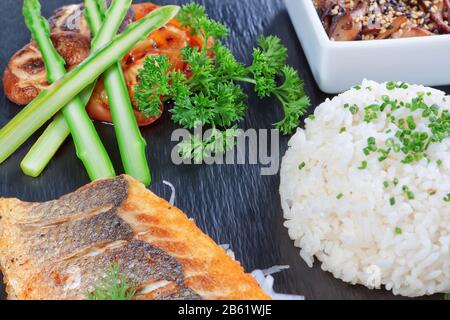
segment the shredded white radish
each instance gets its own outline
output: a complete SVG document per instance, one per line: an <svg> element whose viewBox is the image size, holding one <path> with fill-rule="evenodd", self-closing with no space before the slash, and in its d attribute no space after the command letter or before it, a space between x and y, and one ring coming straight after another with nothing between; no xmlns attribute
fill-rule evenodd
<svg viewBox="0 0 450 320"><path fill-rule="evenodd" d="M256 270L251 273L256 280L264 291L274 300L302 300L306 299L303 296L297 295L284 294L276 293L273 288L274 284L274 279L272 276L272 274L280 272L284 270L289 269L289 266L275 266L268 269L262 270Z"/></svg>
<svg viewBox="0 0 450 320"><path fill-rule="evenodd" d="M226 252L228 256L229 255L233 260L236 260L235 255L235 254L231 248L230 250L231 246L230 244L223 244L218 246L222 247Z"/></svg>
<svg viewBox="0 0 450 320"><path fill-rule="evenodd" d="M279 273L290 268L288 265L278 266L278 265L267 269L261 270L265 276L274 274Z"/></svg>
<svg viewBox="0 0 450 320"><path fill-rule="evenodd" d="M289 266L274 266L268 269L260 270L256 270L251 273L261 287L264 292L268 295L274 300L305 300L304 296L297 295L283 294L276 293L273 288L275 279L271 275L281 272L290 268ZM235 254L231 248L231 244L224 244L220 245L233 260L235 260Z"/></svg>
<svg viewBox="0 0 450 320"><path fill-rule="evenodd" d="M100 122L105 125L113 126L115 125L109 122L102 122L104 121Z"/></svg>
<svg viewBox="0 0 450 320"><path fill-rule="evenodd" d="M164 180L163 183L164 184L170 187L172 192L169 202L172 206L173 205L175 204L175 200L176 192L175 187L169 182Z"/></svg>

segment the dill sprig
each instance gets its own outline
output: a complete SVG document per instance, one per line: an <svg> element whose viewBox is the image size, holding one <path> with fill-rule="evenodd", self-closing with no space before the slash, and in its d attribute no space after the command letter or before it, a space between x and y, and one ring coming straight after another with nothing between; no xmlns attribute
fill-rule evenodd
<svg viewBox="0 0 450 320"><path fill-rule="evenodd" d="M121 273L118 263L114 263L109 269L103 278L98 281L98 284L95 284L93 290L84 294L88 300L131 300L134 296L136 292L136 288L128 281L123 273Z"/></svg>

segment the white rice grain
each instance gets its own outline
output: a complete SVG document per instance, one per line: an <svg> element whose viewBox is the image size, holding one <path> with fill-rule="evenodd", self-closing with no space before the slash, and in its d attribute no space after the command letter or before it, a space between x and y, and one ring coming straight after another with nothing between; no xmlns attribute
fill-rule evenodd
<svg viewBox="0 0 450 320"><path fill-rule="evenodd" d="M408 164L401 163L404 157L402 152L391 152L385 161L379 162L377 152L366 156L362 151L367 145L368 137L375 137L377 145L384 145L388 139L393 137L398 127L388 120L388 111L382 112L378 119L368 123L363 120L365 107L375 103L379 105L386 94L393 100L409 102L420 93L425 93L424 100L427 105L436 104L442 110L450 110L450 99L443 92L429 88L411 85L406 89L387 90L386 85L364 80L360 90L352 89L321 104L315 111L315 118L306 120L305 129L299 129L289 142L289 148L282 162L280 191L286 226L296 246L301 248L300 255L311 268L316 257L322 264L322 269L330 272L336 277L353 284L361 284L372 288L382 286L396 294L407 296L430 295L439 292L450 292L450 203L443 200L450 192L450 139L431 145L427 151L428 159ZM417 130L430 132L427 120L421 116L421 110L412 111L403 107L391 112L397 119L412 115L416 120ZM402 188L405 184L414 194L414 199L408 199ZM359 112L352 114L346 104L359 106ZM358 169L364 160L368 162L365 170ZM298 165L304 162L305 166L300 170ZM385 188L384 181L389 181L389 187ZM390 198L395 198L395 204L391 205ZM393 183L395 179L399 181L397 185Z"/></svg>

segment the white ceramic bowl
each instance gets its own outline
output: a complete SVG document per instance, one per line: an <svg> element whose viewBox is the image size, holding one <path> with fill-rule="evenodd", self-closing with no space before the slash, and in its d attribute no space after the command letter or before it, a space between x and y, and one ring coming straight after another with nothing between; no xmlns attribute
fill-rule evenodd
<svg viewBox="0 0 450 320"><path fill-rule="evenodd" d="M353 86L361 83L364 78L381 82L394 80L430 86L450 85L450 35L439 35L426 37L361 41L336 42L329 39L323 27L319 17L311 0L285 0L287 8L315 78L321 90L327 93L338 93L346 90Z"/></svg>

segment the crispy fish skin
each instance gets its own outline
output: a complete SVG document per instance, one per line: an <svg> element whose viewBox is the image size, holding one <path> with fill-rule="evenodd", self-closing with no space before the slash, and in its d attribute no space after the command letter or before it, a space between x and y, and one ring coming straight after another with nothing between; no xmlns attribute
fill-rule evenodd
<svg viewBox="0 0 450 320"><path fill-rule="evenodd" d="M250 300L269 299L251 275L246 274L240 264L227 255L225 251L206 235L181 211L149 191L139 182L128 176L121 176L114 179L99 180L57 200L44 203L28 203L13 199L0 199L0 269L3 273L9 299L36 300L82 299L106 273L111 265L116 263L127 279L137 287L136 299L243 299Z"/></svg>

